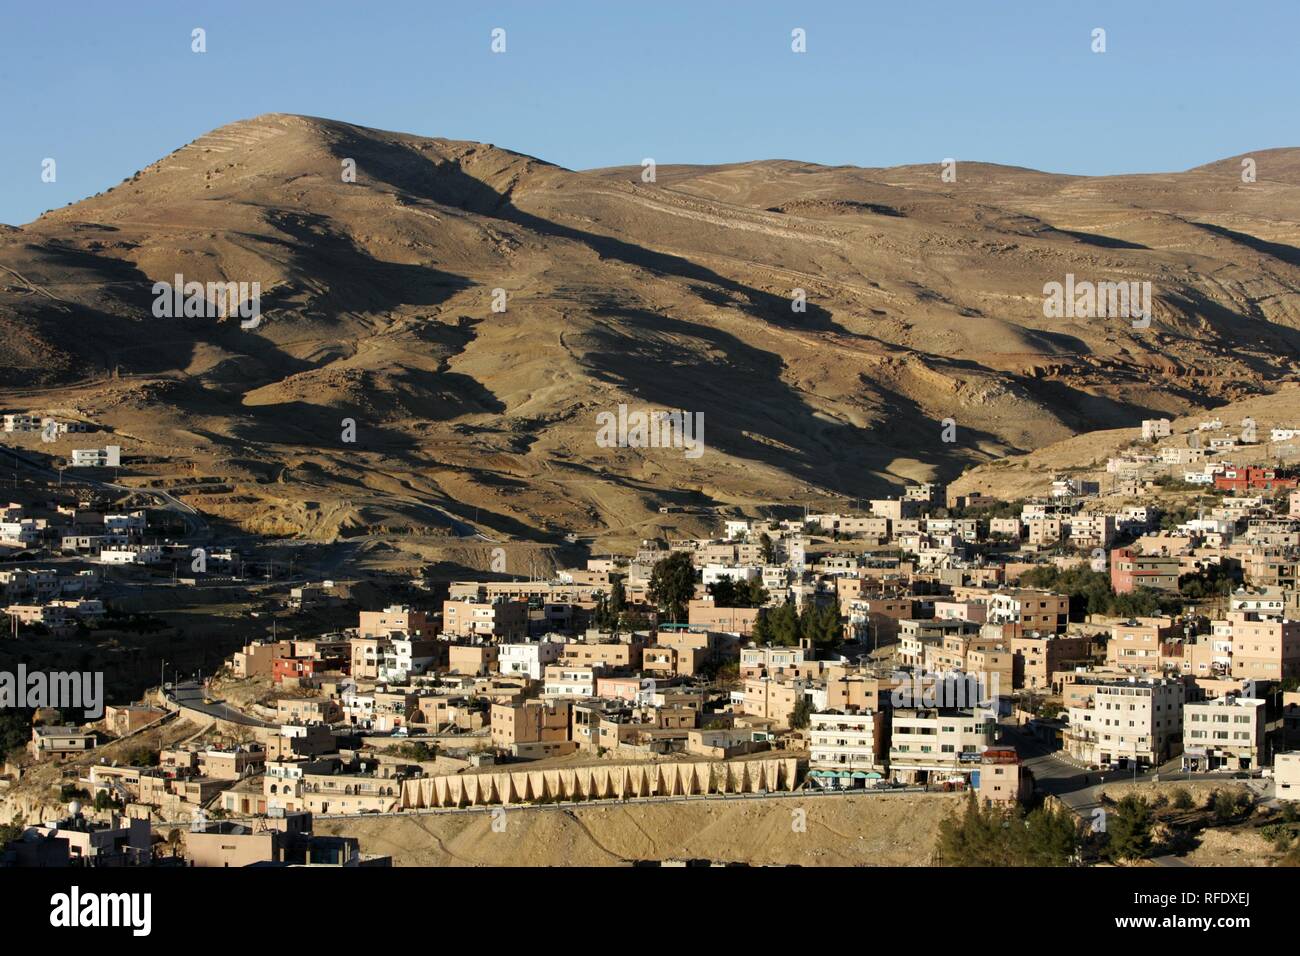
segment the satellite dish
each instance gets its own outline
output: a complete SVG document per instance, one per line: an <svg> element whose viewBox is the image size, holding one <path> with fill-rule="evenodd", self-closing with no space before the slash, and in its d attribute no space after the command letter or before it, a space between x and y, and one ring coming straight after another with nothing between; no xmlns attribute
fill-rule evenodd
<svg viewBox="0 0 1300 956"><path fill-rule="evenodd" d="M79 815L82 808L80 802L74 800L69 803L68 808L70 815L75 817Z"/></svg>

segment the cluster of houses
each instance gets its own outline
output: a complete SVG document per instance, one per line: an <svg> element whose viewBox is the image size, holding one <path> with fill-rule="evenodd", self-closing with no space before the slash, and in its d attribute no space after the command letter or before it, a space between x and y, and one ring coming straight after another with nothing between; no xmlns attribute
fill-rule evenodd
<svg viewBox="0 0 1300 956"><path fill-rule="evenodd" d="M89 422L24 412L14 412L0 415L0 431L7 433L40 433L44 441L54 442L67 435L99 431L98 426ZM73 449L66 461L68 468L115 468L121 466L121 448L117 445L110 445L100 448Z"/></svg>
<svg viewBox="0 0 1300 956"><path fill-rule="evenodd" d="M1300 475L1293 470L1265 466L1259 463L1271 456L1294 458L1295 447L1292 443L1300 436L1300 427L1285 425L1271 427L1266 431L1251 418L1242 419L1235 429L1218 418L1201 421L1186 434L1176 435L1170 419L1151 419L1142 421L1142 445L1136 445L1109 459L1106 468L1118 492L1136 493L1144 482L1164 478L1173 478L1185 484L1235 492L1270 491L1296 488ZM1242 460L1243 464L1234 464L1234 457ZM1256 464L1244 463L1248 458Z"/></svg>
<svg viewBox="0 0 1300 956"><path fill-rule="evenodd" d="M58 435L92 432L98 430L98 426L84 421L64 419L30 413L6 413L0 416L0 430L6 433L31 433L35 432Z"/></svg>
<svg viewBox="0 0 1300 956"><path fill-rule="evenodd" d="M0 507L0 549L25 550L43 549L53 552L85 555L105 564L145 563L161 560L162 548L156 545L148 546L142 544L148 528L148 515L144 509L121 513L108 513L95 509L90 501L68 504L49 502L45 507L27 506L12 502Z"/></svg>
<svg viewBox="0 0 1300 956"><path fill-rule="evenodd" d="M601 558L543 581L454 581L439 610L397 606L362 614L357 628L320 638L250 645L232 661L237 676L263 676L294 695L280 701L275 718L368 734L436 741L442 754L472 750L474 768L592 756L614 762L652 759L741 760L795 753L803 783L825 788L859 788L892 784L976 786L991 800L1022 797L1028 780L1000 734L999 719L1011 714L1060 740L1073 758L1096 767L1153 766L1183 754L1189 769L1268 767L1287 750L1287 718L1300 699L1282 688L1300 674L1300 619L1294 573L1300 561L1300 496L1227 496L1206 515L1161 529L1157 509L1071 495L1024 503L1018 516L985 518L978 511L1000 503L921 484L899 498L871 501L864 514L813 514L787 521L727 520L718 538L649 543L625 558ZM1116 592L1179 592L1180 578L1224 564L1241 567L1243 584L1207 613L1114 617L1080 614L1068 595L1016 584L1022 574L1045 564L1105 571ZM666 620L650 591L654 565L674 552L688 554L697 582L683 621ZM799 636L773 644L759 619L785 606L836 611L834 641ZM1197 726L1203 708L1243 708L1258 701L1258 733L1224 739ZM1163 697L1143 719L1107 717L1120 698L1160 696L1165 685L1179 689L1176 718ZM633 624L598 627L601 609L616 583ZM757 588L761 606L733 606L717 601L723 581ZM1055 719L1024 711L1025 694L1061 701ZM380 799L364 807L381 811L401 807Z"/></svg>
<svg viewBox="0 0 1300 956"><path fill-rule="evenodd" d="M42 624L52 635L75 630L78 622L87 622L101 618L105 612L105 605L96 595L101 587L99 573L93 569L65 573L57 569L19 568L0 570L0 600L8 619L8 630L15 635L22 626Z"/></svg>
<svg viewBox="0 0 1300 956"><path fill-rule="evenodd" d="M1300 798L1300 694L1292 689L1300 675L1300 493L1284 484L1226 488L1194 517L1163 521L1157 506L1120 503L1086 483L1062 478L1045 497L1015 504L923 483L849 513L813 513L787 520L727 519L716 537L648 542L626 556L595 558L546 580L451 581L442 602L426 607L401 604L359 613L358 623L337 633L250 643L229 660L225 682L264 690L239 710L239 744L164 750L156 767L92 766L85 787L145 815L216 809L230 822L556 800L900 787L971 788L991 802L1023 801L1034 784L1013 743L1021 732L1059 743L1068 760L1099 770L1179 764L1188 771L1270 771L1279 797ZM1117 594L1169 600L1169 610L1134 616L1085 613L1081 596L1028 585L1021 578L1043 569L1092 571ZM694 569L694 594L683 595L684 620L671 620L652 584L656 567L670 559ZM1182 609L1188 577L1225 585ZM246 861L239 853L216 851L206 863ZM303 606L321 597L308 586L294 593ZM167 704L203 718L195 703ZM48 740L41 755L59 759Z"/></svg>

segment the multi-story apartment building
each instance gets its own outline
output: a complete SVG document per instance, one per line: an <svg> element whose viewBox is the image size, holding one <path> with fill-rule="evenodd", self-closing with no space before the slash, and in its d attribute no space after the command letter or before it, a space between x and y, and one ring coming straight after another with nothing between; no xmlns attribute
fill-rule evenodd
<svg viewBox="0 0 1300 956"><path fill-rule="evenodd" d="M581 666L566 664L552 664L544 668L544 684L543 695L547 697L561 697L586 698L595 696L596 679L603 674L603 666Z"/></svg>
<svg viewBox="0 0 1300 956"><path fill-rule="evenodd" d="M1020 588L992 592L989 596L988 622L993 623L1016 625L1021 633L1036 631L1046 634L1064 632L1068 624L1069 612L1069 597L1048 591Z"/></svg>
<svg viewBox="0 0 1300 956"><path fill-rule="evenodd" d="M760 611L759 608L717 606L712 600L695 599L688 602L688 625L692 628L704 629L749 636Z"/></svg>
<svg viewBox="0 0 1300 956"><path fill-rule="evenodd" d="M1185 703L1183 712L1184 730L1184 768L1191 770L1211 770L1220 769L1247 770L1265 766L1270 758L1266 728L1266 702L1262 699L1230 694L1207 701Z"/></svg>
<svg viewBox="0 0 1300 956"><path fill-rule="evenodd" d="M475 638L483 640L506 641L522 640L527 637L528 623L528 606L525 601L499 599L492 601L448 600L443 603L442 619L443 635L448 638Z"/></svg>
<svg viewBox="0 0 1300 956"><path fill-rule="evenodd" d="M336 700L323 698L281 698L276 701L277 722L284 724L332 723L342 718L341 704Z"/></svg>
<svg viewBox="0 0 1300 956"><path fill-rule="evenodd" d="M970 710L948 709L920 709L906 708L893 711L888 764L893 778L906 782L925 783L960 776L968 777L980 769L981 753L995 742L996 721L992 712L978 707Z"/></svg>
<svg viewBox="0 0 1300 956"><path fill-rule="evenodd" d="M1026 530L1026 540L1028 544L1043 547L1051 547L1060 543L1065 536L1067 525L1063 519L1057 516L1047 516L1049 517L1032 518L1025 522Z"/></svg>
<svg viewBox="0 0 1300 956"><path fill-rule="evenodd" d="M1245 611L1229 611L1226 619L1231 627L1232 652L1231 656L1232 678L1245 680L1280 680L1300 676L1300 621L1268 617Z"/></svg>
<svg viewBox="0 0 1300 956"><path fill-rule="evenodd" d="M920 670L927 666L927 657L933 660L944 656L943 649L946 641L951 642L949 655L964 659L964 651L970 639L979 635L982 626L977 622L954 619L910 619L899 622L899 644L895 659L903 666Z"/></svg>
<svg viewBox="0 0 1300 956"><path fill-rule="evenodd" d="M1051 687L1052 674L1090 663L1091 640L1086 637L1072 637L1061 635L1013 636L1007 643L1016 658L1015 667L1014 686L1032 689L1046 689Z"/></svg>
<svg viewBox="0 0 1300 956"><path fill-rule="evenodd" d="M786 670L797 670L802 668L805 662L805 649L798 646L759 646L742 648L740 654L740 673L742 677L759 676L766 674L778 674Z"/></svg>
<svg viewBox="0 0 1300 956"><path fill-rule="evenodd" d="M1185 689L1181 680L1156 678L1122 680L1076 680L1076 689L1090 685L1093 693L1086 703L1068 709L1069 725L1064 737L1065 747L1070 755L1089 764L1130 767L1134 761L1140 766L1157 766L1181 751Z"/></svg>
<svg viewBox="0 0 1300 956"><path fill-rule="evenodd" d="M751 677L744 680L744 714L770 721L775 728L787 728L791 726L791 717L798 702L808 694L808 683L800 679L787 680L771 677Z"/></svg>
<svg viewBox="0 0 1300 956"><path fill-rule="evenodd" d="M824 672L824 676L828 710L843 712L880 710L883 706L882 691L882 681L870 673L854 666L843 664L829 664Z"/></svg>
<svg viewBox="0 0 1300 956"><path fill-rule="evenodd" d="M979 770L978 793L981 800L997 803L1013 803L1027 799L1032 792L1032 779L1022 766L1015 746L991 746L982 753Z"/></svg>
<svg viewBox="0 0 1300 956"><path fill-rule="evenodd" d="M1111 635L1107 645L1107 665L1115 667L1121 667L1141 673L1160 673L1162 659L1161 650L1164 643L1174 637L1177 630L1171 617L1144 617L1117 623L1111 626Z"/></svg>
<svg viewBox="0 0 1300 956"><path fill-rule="evenodd" d="M1111 581L1113 589L1120 594L1130 593L1139 587L1173 591L1178 590L1181 562L1176 555L1141 554L1130 548L1117 548L1110 551Z"/></svg>
<svg viewBox="0 0 1300 956"><path fill-rule="evenodd" d="M378 611L361 611L359 617L358 636L363 638L386 637L394 633L401 633L416 638L433 636L434 630L427 612L415 610L405 605L393 605Z"/></svg>
<svg viewBox="0 0 1300 956"><path fill-rule="evenodd" d="M398 810L401 802L402 776L385 777L370 773L304 772L299 785L300 798L303 809L317 814L338 813L357 813L371 811L383 813Z"/></svg>
<svg viewBox="0 0 1300 956"><path fill-rule="evenodd" d="M498 648L498 670L504 676L519 676L539 681L543 679L545 667L560 660L563 654L565 645L562 641L540 641L502 644Z"/></svg>
<svg viewBox="0 0 1300 956"><path fill-rule="evenodd" d="M372 636L351 638L350 645L350 675L358 680L377 681L379 676L379 670L384 659L385 647L389 642L388 637Z"/></svg>
<svg viewBox="0 0 1300 956"><path fill-rule="evenodd" d="M1080 548L1109 548L1114 540L1116 532L1116 523L1113 515L1096 513L1074 515L1069 521L1071 545Z"/></svg>
<svg viewBox="0 0 1300 956"><path fill-rule="evenodd" d="M572 641L562 645L563 651L561 662L566 665L600 666L604 668L606 673L616 670L626 672L639 668L642 662L643 640L635 635L632 640L624 641L611 640L601 641Z"/></svg>
<svg viewBox="0 0 1300 956"><path fill-rule="evenodd" d="M851 638L874 646L885 645L897 640L901 621L915 618L919 613L917 601L910 597L873 597L867 598L855 597L841 600L841 611L847 619L846 626Z"/></svg>
<svg viewBox="0 0 1300 956"><path fill-rule="evenodd" d="M498 669L498 656L501 645L493 644L452 644L447 647L448 670L453 674L484 676Z"/></svg>
<svg viewBox="0 0 1300 956"><path fill-rule="evenodd" d="M570 702L566 700L553 700L549 701L531 700L516 704L496 703L491 706L491 739L494 746L506 750L514 751L521 746L543 744L557 744L569 741L572 716Z"/></svg>
<svg viewBox="0 0 1300 956"><path fill-rule="evenodd" d="M1291 800L1300 800L1300 751L1289 752L1277 754L1274 760L1274 769L1275 791L1278 799Z"/></svg>
<svg viewBox="0 0 1300 956"><path fill-rule="evenodd" d="M809 767L811 772L830 771L848 775L848 779L879 778L885 769L885 717L880 711L862 711L850 713L827 711L811 714L809 724L810 752Z"/></svg>
<svg viewBox="0 0 1300 956"><path fill-rule="evenodd" d="M119 467L121 462L120 446L113 445L100 449L73 449L69 461L69 466L73 468L94 467Z"/></svg>

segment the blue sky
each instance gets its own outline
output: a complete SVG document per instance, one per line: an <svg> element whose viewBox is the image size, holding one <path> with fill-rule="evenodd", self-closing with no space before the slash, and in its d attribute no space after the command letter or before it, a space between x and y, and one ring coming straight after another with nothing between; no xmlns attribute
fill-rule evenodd
<svg viewBox="0 0 1300 956"><path fill-rule="evenodd" d="M651 0L492 2L285 0L69 2L59 4L9 3L0 29L0 222L15 224L109 187L210 128L265 112L307 113L400 131L490 142L575 168L657 161L708 163L777 158L872 166L959 158L1086 174L1175 170L1266 147L1300 145L1296 57L1300 4L1287 0L1234 4L1206 0L1099 2L1061 0L754 2ZM789 35L795 26L807 30L807 54L792 54ZM47 156L57 161L57 182L42 183L40 165ZM191 53L191 29L207 31L207 53ZM492 28L506 29L506 53L490 53ZM1090 51L1094 27L1107 30L1105 54Z"/></svg>

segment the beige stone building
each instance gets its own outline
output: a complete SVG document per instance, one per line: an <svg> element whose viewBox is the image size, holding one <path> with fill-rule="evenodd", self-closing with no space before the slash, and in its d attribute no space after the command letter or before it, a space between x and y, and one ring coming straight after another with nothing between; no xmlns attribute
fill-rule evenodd
<svg viewBox="0 0 1300 956"><path fill-rule="evenodd" d="M890 772L896 779L911 783L927 783L969 776L980 768L981 753L995 741L996 721L992 713L979 708L970 710L905 708L893 711L889 755Z"/></svg>
<svg viewBox="0 0 1300 956"><path fill-rule="evenodd" d="M1144 617L1115 623L1111 627L1110 639L1107 643L1106 664L1145 674L1160 674L1162 669L1162 646L1178 633L1171 617Z"/></svg>
<svg viewBox="0 0 1300 956"><path fill-rule="evenodd" d="M526 601L499 598L491 601L448 600L443 603L443 635L450 639L465 639L472 638L487 641L522 640L527 637L528 625L528 605Z"/></svg>
<svg viewBox="0 0 1300 956"><path fill-rule="evenodd" d="M563 700L529 700L516 705L500 703L493 704L491 708L491 739L494 746L506 750L513 750L520 744L561 743L569 741L572 716L570 702Z"/></svg>
<svg viewBox="0 0 1300 956"><path fill-rule="evenodd" d="M1016 747L992 746L983 752L980 760L978 794L981 800L1003 804L1019 802L1028 799L1032 792L1032 775L1022 766Z"/></svg>

